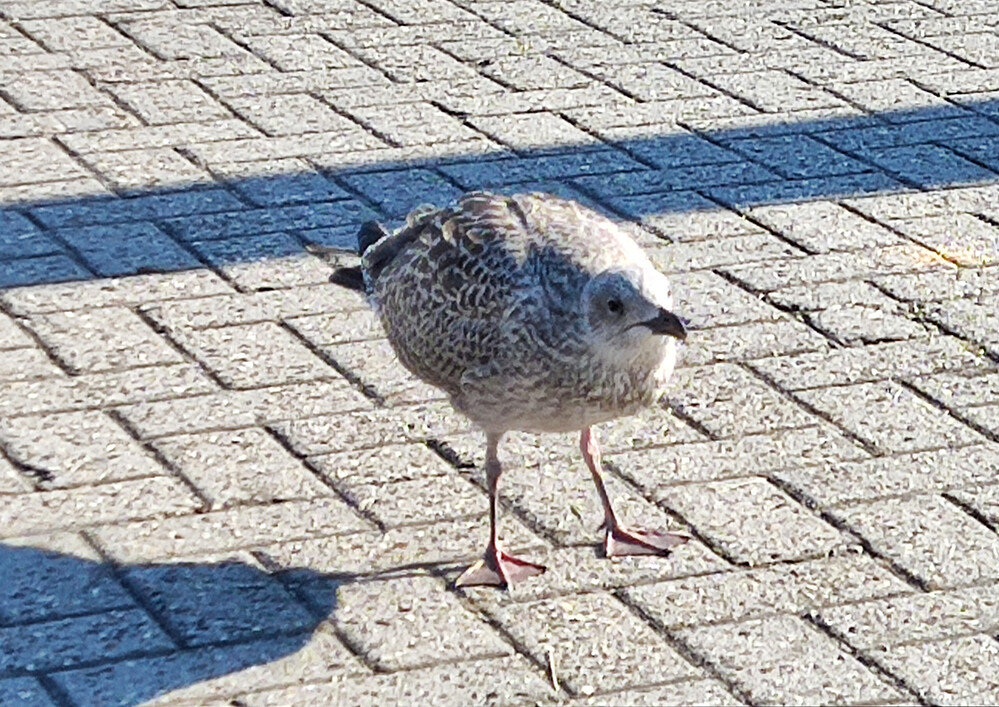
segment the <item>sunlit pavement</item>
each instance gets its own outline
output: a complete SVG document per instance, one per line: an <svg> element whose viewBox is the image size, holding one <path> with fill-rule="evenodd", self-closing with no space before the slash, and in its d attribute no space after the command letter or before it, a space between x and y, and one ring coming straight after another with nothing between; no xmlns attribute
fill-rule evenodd
<svg viewBox="0 0 999 707"><path fill-rule="evenodd" d="M674 0L668 4L619 0L0 0L0 705L84 705L559 704L981 704L999 702L999 23L994 0ZM636 524L684 530L694 538L668 558L604 560L598 551L600 506L572 438L515 436L505 448L503 535L514 549L552 569L508 592L452 589L451 582L485 547L487 524L480 437L436 392L404 373L362 300L327 283L329 265L303 252L307 243L351 246L359 223L374 217L393 225L411 207L475 189L551 191L572 197L625 221L675 283L677 308L692 324L680 367L663 407L601 429L617 508Z"/></svg>

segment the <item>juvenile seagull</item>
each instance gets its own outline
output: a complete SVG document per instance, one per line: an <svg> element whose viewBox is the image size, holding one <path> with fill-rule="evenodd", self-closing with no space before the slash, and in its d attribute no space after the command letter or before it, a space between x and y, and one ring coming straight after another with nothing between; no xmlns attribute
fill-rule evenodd
<svg viewBox="0 0 999 707"><path fill-rule="evenodd" d="M361 267L336 269L330 281L366 292L400 361L411 373L448 393L453 406L486 432L486 468L490 505L490 536L483 559L463 573L455 584L504 586L545 571L545 567L505 553L498 539L497 487L502 469L497 450L506 432L580 432L580 448L603 504L606 556L665 554L688 537L659 531L630 529L619 524L603 482L599 446L592 428L597 424L635 413L658 400L675 365L677 339L686 339L685 327L674 313L667 278L656 270L641 248L614 222L574 202L543 194L504 196L481 192L465 195L449 208L422 207L408 216L406 226L391 235L375 222L363 225L358 236Z"/></svg>

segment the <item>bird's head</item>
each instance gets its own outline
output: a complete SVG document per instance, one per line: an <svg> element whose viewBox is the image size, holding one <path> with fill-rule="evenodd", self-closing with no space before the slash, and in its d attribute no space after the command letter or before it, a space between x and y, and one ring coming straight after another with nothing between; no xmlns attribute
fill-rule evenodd
<svg viewBox="0 0 999 707"><path fill-rule="evenodd" d="M671 311L673 303L666 277L654 269L624 268L612 268L604 271L593 277L583 288L583 311L593 344L614 356L630 359L671 347L673 340L686 338L686 330L680 319Z"/></svg>

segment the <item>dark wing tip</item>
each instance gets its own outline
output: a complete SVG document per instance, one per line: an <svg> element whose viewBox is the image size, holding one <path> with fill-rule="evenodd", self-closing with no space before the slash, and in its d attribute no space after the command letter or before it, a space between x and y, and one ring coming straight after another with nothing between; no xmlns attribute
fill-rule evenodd
<svg viewBox="0 0 999 707"><path fill-rule="evenodd" d="M358 249L358 253L363 256L368 249L389 233L383 225L376 221L369 221L362 224L357 235Z"/></svg>
<svg viewBox="0 0 999 707"><path fill-rule="evenodd" d="M343 267L335 269L328 280L332 283L339 285L348 289L364 293L366 291L362 271L360 267Z"/></svg>

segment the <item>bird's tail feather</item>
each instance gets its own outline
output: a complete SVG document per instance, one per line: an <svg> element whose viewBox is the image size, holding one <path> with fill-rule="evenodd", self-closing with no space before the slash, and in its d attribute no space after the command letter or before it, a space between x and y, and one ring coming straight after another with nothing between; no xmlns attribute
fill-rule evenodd
<svg viewBox="0 0 999 707"><path fill-rule="evenodd" d="M363 275L360 267L355 266L353 267L341 267L334 270L329 279L331 283L339 285L348 289L363 293L367 292L366 291Z"/></svg>
<svg viewBox="0 0 999 707"><path fill-rule="evenodd" d="M362 255L376 243L389 233L380 223L373 221L365 222L360 228L357 237L357 250L353 251L345 248L315 244L306 245L307 252L311 253L328 261L334 266L334 270L330 277L330 282L362 293L366 291L362 268L358 266L340 267L340 257L345 255L354 256Z"/></svg>

